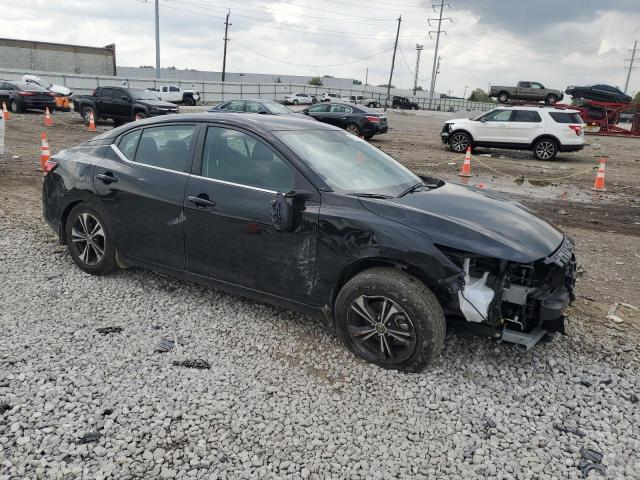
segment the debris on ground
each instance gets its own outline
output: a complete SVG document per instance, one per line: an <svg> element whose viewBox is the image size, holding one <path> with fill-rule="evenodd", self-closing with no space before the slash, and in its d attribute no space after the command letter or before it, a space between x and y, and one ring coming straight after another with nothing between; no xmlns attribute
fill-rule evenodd
<svg viewBox="0 0 640 480"><path fill-rule="evenodd" d="M492 158L492 154L484 153L485 154L480 154L479 156L488 158Z"/></svg>
<svg viewBox="0 0 640 480"><path fill-rule="evenodd" d="M579 467L582 471L585 479L591 471L596 471L602 475L606 477L607 471L606 466L601 463L603 457L602 453L593 449L583 447L580 451L582 458Z"/></svg>
<svg viewBox="0 0 640 480"><path fill-rule="evenodd" d="M637 395L634 393L635 394L631 394L630 398L629 396L629 401L632 403L638 403L639 399Z"/></svg>
<svg viewBox="0 0 640 480"><path fill-rule="evenodd" d="M104 327L96 328L96 331L102 335L107 335L113 333L119 333L123 331L122 327L117 326L115 327Z"/></svg>
<svg viewBox="0 0 640 480"><path fill-rule="evenodd" d="M156 348L156 352L161 353L165 353L171 351L176 345L183 346L187 344L187 340L181 337L177 337L175 335L168 337L161 337L159 346Z"/></svg>
<svg viewBox="0 0 640 480"><path fill-rule="evenodd" d="M487 417L484 418L485 426L487 428L496 428L497 426L497 425L496 421L491 418Z"/></svg>
<svg viewBox="0 0 640 480"><path fill-rule="evenodd" d="M586 433L579 429L575 427L569 426L563 424L555 423L554 425L553 423L553 428L561 432L568 433L575 435L579 437L583 437L586 436Z"/></svg>
<svg viewBox="0 0 640 480"><path fill-rule="evenodd" d="M12 408L10 404L8 403L0 403L0 415L4 414L4 413Z"/></svg>
<svg viewBox="0 0 640 480"><path fill-rule="evenodd" d="M637 311L640 311L640 309L637 307L628 303L622 302L614 302L609 309L607 314L605 318L612 321L615 323L621 323L625 320L619 316L615 314L618 308L619 307L623 307Z"/></svg>
<svg viewBox="0 0 640 480"><path fill-rule="evenodd" d="M96 432L88 432L86 433L80 437L77 443L82 444L84 444L96 442L99 440L100 434Z"/></svg>
<svg viewBox="0 0 640 480"><path fill-rule="evenodd" d="M472 459L473 457L474 452L479 448L477 447L470 447L472 448L468 448L463 451L463 458L466 459Z"/></svg>
<svg viewBox="0 0 640 480"><path fill-rule="evenodd" d="M102 416L107 416L112 414L113 413L113 409L109 408L105 409L104 409L102 413Z"/></svg>
<svg viewBox="0 0 640 480"><path fill-rule="evenodd" d="M205 360L199 359L187 359L189 360L177 361L171 362L175 366L182 366L187 368L204 369L210 369L211 367L210 363Z"/></svg>

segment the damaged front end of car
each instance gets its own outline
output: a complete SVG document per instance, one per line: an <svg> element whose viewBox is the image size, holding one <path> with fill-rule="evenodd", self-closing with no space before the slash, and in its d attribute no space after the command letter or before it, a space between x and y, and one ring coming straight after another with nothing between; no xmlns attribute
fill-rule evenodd
<svg viewBox="0 0 640 480"><path fill-rule="evenodd" d="M465 278L459 282L459 289L446 307L447 311L462 318L467 321L492 328L503 340L521 344L530 349L548 332L557 332L564 333L564 313L574 299L574 291L576 275L575 245L569 237L565 236L556 250L548 256L528 263L521 263L493 258L444 247L438 247L446 256L462 269Z"/></svg>

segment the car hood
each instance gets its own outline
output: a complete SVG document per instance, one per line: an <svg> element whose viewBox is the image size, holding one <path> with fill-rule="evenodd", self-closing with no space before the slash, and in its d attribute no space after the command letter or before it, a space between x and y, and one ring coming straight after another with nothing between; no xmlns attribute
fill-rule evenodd
<svg viewBox="0 0 640 480"><path fill-rule="evenodd" d="M151 106L158 107L177 108L176 104L160 100L133 100L136 102L145 104Z"/></svg>
<svg viewBox="0 0 640 480"><path fill-rule="evenodd" d="M445 124L446 123L459 123L468 122L471 120L468 118L458 118L454 119L446 120Z"/></svg>
<svg viewBox="0 0 640 480"><path fill-rule="evenodd" d="M442 187L407 194L403 197L382 200L361 198L362 204L370 211L375 214L419 230L429 236L434 244L494 258L523 263L527 263L546 257L556 250L564 238L563 233L553 226L538 217L522 205L497 193L464 186L452 183L444 183Z"/></svg>

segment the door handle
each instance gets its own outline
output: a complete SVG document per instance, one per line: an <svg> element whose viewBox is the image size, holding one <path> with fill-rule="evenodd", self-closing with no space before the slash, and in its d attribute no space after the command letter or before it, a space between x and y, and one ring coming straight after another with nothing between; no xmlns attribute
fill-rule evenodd
<svg viewBox="0 0 640 480"><path fill-rule="evenodd" d="M99 173L95 175L96 178L102 180L103 182L108 184L111 183L117 182L119 180L111 173Z"/></svg>
<svg viewBox="0 0 640 480"><path fill-rule="evenodd" d="M187 197L188 201L198 207L211 207L216 205L216 203L215 202L210 200L206 194L200 194L203 196L193 196L191 195Z"/></svg>

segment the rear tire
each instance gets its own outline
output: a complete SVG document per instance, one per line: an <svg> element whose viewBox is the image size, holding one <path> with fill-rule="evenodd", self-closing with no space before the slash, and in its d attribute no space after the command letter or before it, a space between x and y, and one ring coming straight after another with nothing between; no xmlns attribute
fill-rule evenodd
<svg viewBox="0 0 640 480"><path fill-rule="evenodd" d="M292 103L294 104L292 105L298 105L299 103L297 99L294 99Z"/></svg>
<svg viewBox="0 0 640 480"><path fill-rule="evenodd" d="M82 107L82 116L84 123L88 125L90 121L90 113L93 113L94 121L94 123L97 119L96 112L94 108L90 106L86 106Z"/></svg>
<svg viewBox="0 0 640 480"><path fill-rule="evenodd" d="M65 229L65 235L68 250L73 260L79 268L92 275L103 275L117 269L114 240L107 224L99 212L86 203L82 203L72 208L67 218Z"/></svg>
<svg viewBox="0 0 640 480"><path fill-rule="evenodd" d="M24 111L24 110L18 103L15 99L11 99L9 103L9 108L12 113L20 113Z"/></svg>
<svg viewBox="0 0 640 480"><path fill-rule="evenodd" d="M557 154L559 150L558 143L554 140L550 138L543 138L538 140L533 144L533 148L532 150L535 158L539 160L546 161L552 160Z"/></svg>
<svg viewBox="0 0 640 480"><path fill-rule="evenodd" d="M467 148L471 146L472 148L472 141L470 135L464 132L455 132L449 139L449 146L450 150L456 153L462 153L466 152Z"/></svg>
<svg viewBox="0 0 640 480"><path fill-rule="evenodd" d="M500 92L498 96L498 101L501 103L507 103L509 99L509 94L506 92Z"/></svg>
<svg viewBox="0 0 640 480"><path fill-rule="evenodd" d="M346 131L354 135L359 136L361 135L361 131L359 126L355 123L351 123L347 125L346 124L345 129Z"/></svg>
<svg viewBox="0 0 640 480"><path fill-rule="evenodd" d="M441 307L436 297L421 281L405 272L394 268L376 267L359 273L345 284L337 297L334 310L337 331L345 344L356 356L384 368L413 372L419 372L442 351L446 328L445 318Z"/></svg>
<svg viewBox="0 0 640 480"><path fill-rule="evenodd" d="M190 96L188 96L183 99L183 103L188 106L195 106L196 104L196 102L194 98Z"/></svg>

